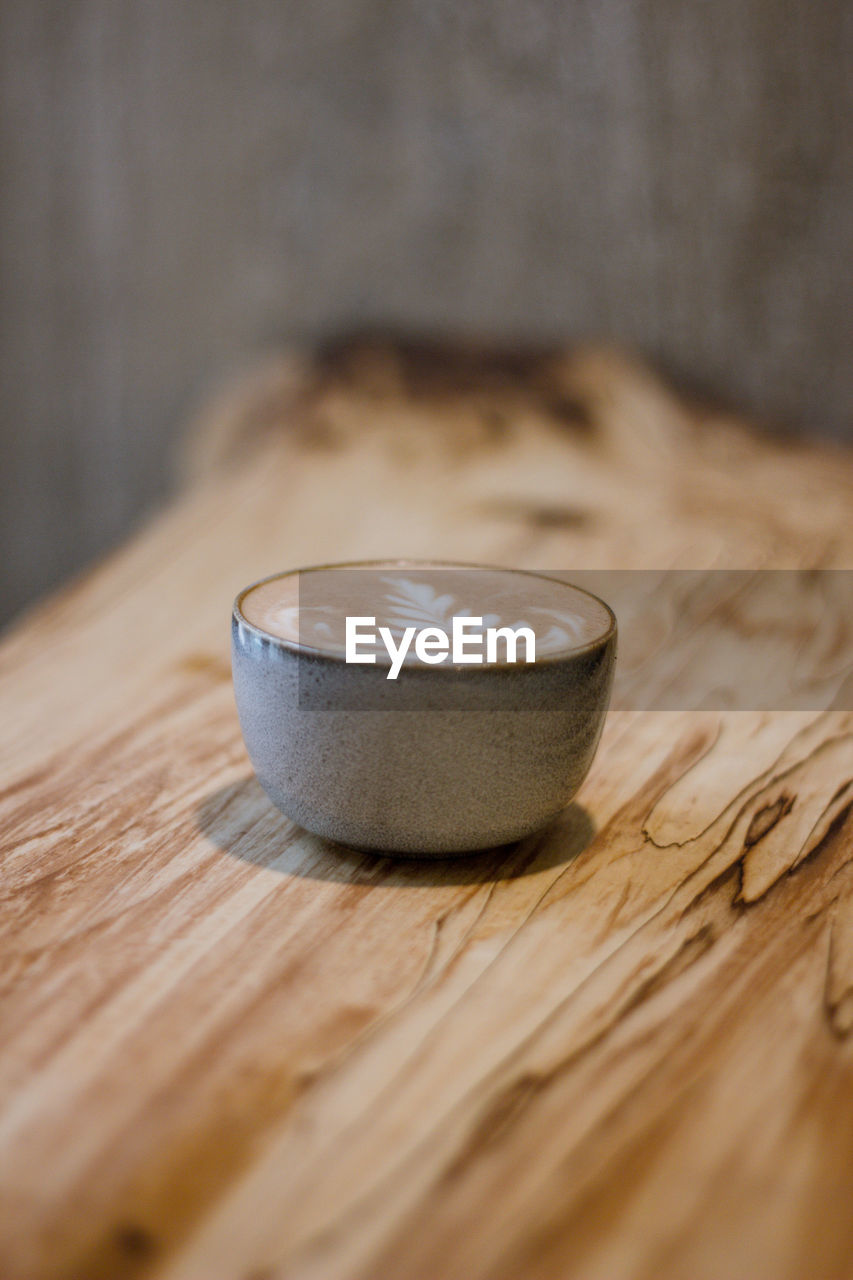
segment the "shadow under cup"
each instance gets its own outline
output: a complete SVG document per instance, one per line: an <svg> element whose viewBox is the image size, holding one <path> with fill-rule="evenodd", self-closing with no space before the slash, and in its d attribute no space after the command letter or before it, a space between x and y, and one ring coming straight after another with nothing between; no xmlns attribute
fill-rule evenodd
<svg viewBox="0 0 853 1280"><path fill-rule="evenodd" d="M616 645L616 621L607 606L586 592L537 574L446 565L389 562L362 566L337 566L274 576L239 593L232 615L232 658L235 693L243 735L257 777L274 803L289 817L313 833L356 848L411 857L464 854L517 840L548 823L569 803L589 770L602 730L612 687ZM375 661L347 662L343 646L343 608L400 624L447 622L456 614L537 621L535 661L454 662L452 658L430 665L410 656L390 680L388 655L377 652ZM279 585L292 610L283 622L271 614L262 627L250 618L259 586L272 598ZM582 618L581 634L553 618ZM292 611L294 577L298 584L297 631ZM325 632L310 628L310 618L322 617Z"/></svg>

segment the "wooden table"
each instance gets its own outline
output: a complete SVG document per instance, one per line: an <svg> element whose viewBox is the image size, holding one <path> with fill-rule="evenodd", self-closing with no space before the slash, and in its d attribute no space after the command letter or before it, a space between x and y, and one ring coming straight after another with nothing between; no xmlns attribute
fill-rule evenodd
<svg viewBox="0 0 853 1280"><path fill-rule="evenodd" d="M5 1280L293 1280L839 1280L853 1273L853 715L831 712L612 712L592 774L561 822L522 846L452 863L405 863L359 855L307 836L274 811L252 777L234 712L227 659L230 600L243 583L283 566L386 555L430 556L537 567L853 566L851 456L754 435L729 415L692 406L623 355L598 349L535 354L391 347L376 343L281 359L239 388L193 433L183 494L110 560L26 617L0 648L3 794L0 1276Z"/></svg>

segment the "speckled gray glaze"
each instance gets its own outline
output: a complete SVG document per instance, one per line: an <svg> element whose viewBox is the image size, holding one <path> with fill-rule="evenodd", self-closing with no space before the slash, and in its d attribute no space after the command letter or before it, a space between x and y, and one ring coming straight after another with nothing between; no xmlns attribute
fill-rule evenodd
<svg viewBox="0 0 853 1280"><path fill-rule="evenodd" d="M236 598L232 620L232 663L237 706L244 739L257 776L271 799L287 816L315 834L357 848L410 857L458 855L514 841L543 826L567 805L588 773L601 733L612 687L616 645L615 618L607 634L576 650L532 665L403 667L396 682L387 681L381 667L346 664L342 657L310 651L260 630L244 619L239 606L249 587Z"/></svg>

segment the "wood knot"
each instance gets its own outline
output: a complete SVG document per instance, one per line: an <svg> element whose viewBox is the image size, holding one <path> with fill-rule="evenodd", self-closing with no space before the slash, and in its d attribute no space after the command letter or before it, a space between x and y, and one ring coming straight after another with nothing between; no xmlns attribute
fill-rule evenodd
<svg viewBox="0 0 853 1280"><path fill-rule="evenodd" d="M157 1244L155 1237L145 1228L133 1223L127 1223L119 1225L115 1232L115 1243L122 1254L129 1258L141 1259L151 1257L156 1250Z"/></svg>
<svg viewBox="0 0 853 1280"><path fill-rule="evenodd" d="M827 1001L827 1012L831 1028L839 1039L847 1039L853 1030L853 990L847 990L834 1001Z"/></svg>
<svg viewBox="0 0 853 1280"><path fill-rule="evenodd" d="M749 825L744 841L744 848L748 849L756 844L792 810L796 797L782 792L775 801L764 806L754 815Z"/></svg>

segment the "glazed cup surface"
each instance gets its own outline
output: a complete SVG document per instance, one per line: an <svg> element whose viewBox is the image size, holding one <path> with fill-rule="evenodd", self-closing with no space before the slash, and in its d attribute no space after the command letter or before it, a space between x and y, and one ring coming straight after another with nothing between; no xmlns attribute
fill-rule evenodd
<svg viewBox="0 0 853 1280"><path fill-rule="evenodd" d="M616 650L616 621L597 639L532 665L403 666L393 683L381 666L347 664L342 657L283 640L247 621L240 604L255 583L238 595L232 614L232 663L236 701L243 735L255 772L270 798L288 817L315 834L352 847L408 857L459 855L514 841L547 824L570 802L589 770L600 737L610 697Z"/></svg>

